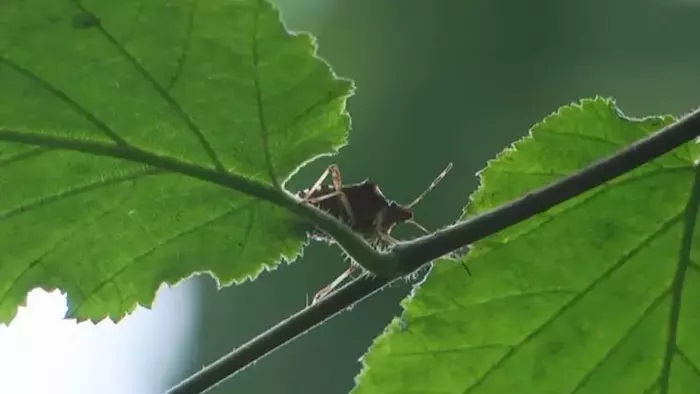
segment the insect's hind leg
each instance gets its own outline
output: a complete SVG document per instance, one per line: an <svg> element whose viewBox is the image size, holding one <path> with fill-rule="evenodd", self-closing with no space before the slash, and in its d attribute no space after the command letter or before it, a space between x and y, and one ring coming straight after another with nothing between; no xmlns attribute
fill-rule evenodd
<svg viewBox="0 0 700 394"><path fill-rule="evenodd" d="M358 267L355 263L351 263L349 267L331 283L317 292L313 298L312 306L328 295L337 287L344 282L347 278L351 276Z"/></svg>

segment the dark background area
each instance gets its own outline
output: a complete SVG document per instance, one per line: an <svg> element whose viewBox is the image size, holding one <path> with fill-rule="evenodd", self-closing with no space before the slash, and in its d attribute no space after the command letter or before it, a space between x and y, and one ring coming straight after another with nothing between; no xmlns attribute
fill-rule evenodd
<svg viewBox="0 0 700 394"><path fill-rule="evenodd" d="M356 80L357 92L348 102L353 124L349 145L336 157L319 159L301 170L287 185L294 191L311 185L329 163L338 162L345 182L357 182L369 177L378 182L387 196L400 202L410 202L450 160L455 166L449 176L416 208L417 220L432 229L455 222L478 183L475 173L508 144L526 135L529 127L559 107L579 99L597 95L613 97L629 117L670 113L678 116L700 105L700 53L694 45L700 35L700 1L662 0L508 2L479 0L464 1L276 0L290 29L310 31L319 38L319 52L341 76ZM406 282L384 291L300 338L223 383L211 393L347 394L361 366L358 360L392 317L400 314L399 300L411 289ZM171 377L173 384L305 306L305 301L347 267L336 247L315 243L305 250L303 258L243 285L217 290L213 280L199 276L202 294L198 336L192 339L190 358L184 359L180 375ZM472 277L465 275L464 285L479 279L476 271Z"/></svg>

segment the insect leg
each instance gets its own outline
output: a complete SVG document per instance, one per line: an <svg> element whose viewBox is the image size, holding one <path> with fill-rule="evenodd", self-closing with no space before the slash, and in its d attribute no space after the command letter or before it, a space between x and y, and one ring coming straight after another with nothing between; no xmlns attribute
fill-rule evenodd
<svg viewBox="0 0 700 394"><path fill-rule="evenodd" d="M330 293L355 271L357 267L354 263L352 263L348 268L332 282L328 285L322 289L317 292L312 301L312 305L324 298Z"/></svg>
<svg viewBox="0 0 700 394"><path fill-rule="evenodd" d="M382 241L388 245L396 245L399 241L395 238L390 235L391 228L389 228L387 232L383 232L383 227L387 212L383 209L377 213L374 219L373 223L375 227L375 235L378 241Z"/></svg>
<svg viewBox="0 0 700 394"><path fill-rule="evenodd" d="M301 196L302 201L314 205L326 200L333 198L338 198L343 211L345 214L347 224L352 227L354 220L354 215L348 198L343 189L341 177L339 169L337 165L333 164L328 167L314 185ZM319 196L314 197L310 197L321 188L323 181L327 178L330 173L332 178L333 192L325 193Z"/></svg>
<svg viewBox="0 0 700 394"><path fill-rule="evenodd" d="M430 231L424 227L414 220L412 219L410 219L405 222L408 224L410 224L414 226L420 230L425 234L430 234Z"/></svg>
<svg viewBox="0 0 700 394"><path fill-rule="evenodd" d="M446 167L433 181L422 193L409 204L406 206L410 208L414 206L419 202L445 177L452 167L452 163L448 163Z"/></svg>
<svg viewBox="0 0 700 394"><path fill-rule="evenodd" d="M347 215L350 224L354 223L354 217L349 200L343 191L342 181L339 168L336 164L330 164L322 174L312 187L307 190L301 198L306 202L314 204L327 199L338 196L339 197L344 210ZM307 198L318 190L330 173L335 192L323 195L313 199Z"/></svg>
<svg viewBox="0 0 700 394"><path fill-rule="evenodd" d="M387 244L392 245L399 243L399 241L395 238L388 234L384 233L379 233L380 238L387 243Z"/></svg>
<svg viewBox="0 0 700 394"><path fill-rule="evenodd" d="M312 204L315 204L323 201L337 196L343 192L333 192L318 197L305 199L307 200L305 201Z"/></svg>
<svg viewBox="0 0 700 394"><path fill-rule="evenodd" d="M340 171L337 165L333 165L329 167L331 175L334 188L339 197L345 211L348 217L348 221L352 227L352 225L354 222L354 216L352 208L350 204L349 200L346 195L342 190L342 183Z"/></svg>
<svg viewBox="0 0 700 394"><path fill-rule="evenodd" d="M336 165L332 164L326 168L322 174L314 184L311 188L308 189L308 190L302 198L307 201L307 196L310 196L320 188L322 184L331 172L331 168L335 167L337 169Z"/></svg>

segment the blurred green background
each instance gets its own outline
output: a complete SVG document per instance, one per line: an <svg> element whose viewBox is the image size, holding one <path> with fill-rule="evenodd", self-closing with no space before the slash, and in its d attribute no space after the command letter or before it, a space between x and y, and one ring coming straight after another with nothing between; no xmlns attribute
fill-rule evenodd
<svg viewBox="0 0 700 394"><path fill-rule="evenodd" d="M700 34L700 1L683 0L551 1L530 2L473 0L465 1L276 0L290 29L310 31L319 38L320 53L339 75L356 80L357 92L348 102L353 124L349 145L337 157L320 159L300 171L286 186L295 191L311 185L330 162L339 163L345 182L360 181L368 177L378 182L387 196L403 203L414 198L450 160L456 165L448 177L416 209L418 221L432 229L454 222L478 183L475 173L508 144L525 135L529 127L562 105L593 95L612 96L629 117L663 113L682 114L700 105L700 53L694 46ZM305 306L306 300L347 267L336 248L316 243L306 249L303 258L249 283L217 291L215 282L206 276L194 279L202 292L198 327L178 375L169 376L173 384ZM340 394L349 392L361 367L358 359L393 316L400 314L399 300L411 289L406 282L381 293L291 343L220 385L212 393ZM464 286L480 278L477 266L472 277L465 275Z"/></svg>

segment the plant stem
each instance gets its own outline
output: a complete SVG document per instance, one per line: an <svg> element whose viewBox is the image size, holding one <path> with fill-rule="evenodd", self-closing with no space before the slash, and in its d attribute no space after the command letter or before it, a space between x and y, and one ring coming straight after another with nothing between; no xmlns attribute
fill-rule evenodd
<svg viewBox="0 0 700 394"><path fill-rule="evenodd" d="M228 354L192 375L167 391L166 394L187 394L202 393L214 387L225 379L253 364L268 354L299 336L317 325L322 323L363 298L367 297L387 284L391 279L364 275L349 283L337 291L280 322Z"/></svg>
<svg viewBox="0 0 700 394"><path fill-rule="evenodd" d="M377 253L364 239L332 216L309 205L300 203L299 199L280 188L230 172L202 166L172 157L151 152L126 144L115 144L108 142L74 139L48 134L11 130L0 127L0 141L5 141L48 148L76 151L97 156L110 157L141 163L163 170L180 174L242 192L285 208L319 227L333 237L345 252L367 270L381 276L391 276L398 270L396 261L390 256Z"/></svg>
<svg viewBox="0 0 700 394"><path fill-rule="evenodd" d="M400 264L401 270L396 276L404 275L416 270L426 263L551 208L560 203L586 192L670 151L700 135L700 113L699 109L657 132L629 146L623 150L580 171L492 210L424 237L401 244L385 255L390 256ZM255 362L272 351L330 318L346 308L360 301L392 281L392 278L363 275L316 304L306 308L271 328L169 390L167 394L194 394L203 392Z"/></svg>
<svg viewBox="0 0 700 394"><path fill-rule="evenodd" d="M426 262L436 259L462 247L534 216L605 183L638 167L670 151L691 140L700 136L700 108L670 125L632 144L615 154L590 165L581 170L492 210L437 231L432 234L401 243L388 253L394 256L400 263L401 270L404 275L414 271Z"/></svg>

